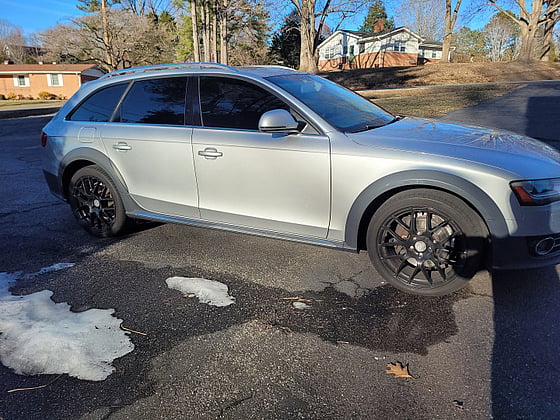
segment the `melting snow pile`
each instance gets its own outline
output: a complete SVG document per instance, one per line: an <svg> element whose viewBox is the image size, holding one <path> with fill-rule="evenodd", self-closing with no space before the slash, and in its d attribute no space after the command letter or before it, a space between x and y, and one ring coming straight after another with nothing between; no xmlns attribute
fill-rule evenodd
<svg viewBox="0 0 560 420"><path fill-rule="evenodd" d="M181 291L182 293L193 297L197 297L201 303L206 303L210 305L222 307L230 305L235 302L235 298L229 295L227 285L221 283L216 281L200 278L171 277L166 280L168 287L174 289Z"/></svg>
<svg viewBox="0 0 560 420"><path fill-rule="evenodd" d="M114 309L92 309L79 313L70 312L70 306L66 303L55 303L50 298L53 292L47 290L23 296L14 296L9 291L9 287L20 277L19 273L0 273L0 362L20 374L30 375L43 374L59 374L66 373L79 379L97 381L106 379L115 369L110 365L114 359L121 357L132 351L134 346L120 326L122 321L112 316ZM35 275L66 268L70 265L58 265L39 270Z"/></svg>

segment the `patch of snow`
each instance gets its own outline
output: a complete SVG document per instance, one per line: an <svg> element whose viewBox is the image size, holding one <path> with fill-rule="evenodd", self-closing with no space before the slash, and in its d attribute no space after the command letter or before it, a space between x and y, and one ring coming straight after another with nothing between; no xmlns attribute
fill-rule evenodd
<svg viewBox="0 0 560 420"><path fill-rule="evenodd" d="M303 302L299 302L295 301L297 302L293 302L293 304L292 304L294 308L299 310L303 310L311 308L311 306Z"/></svg>
<svg viewBox="0 0 560 420"><path fill-rule="evenodd" d="M114 370L111 364L113 360L132 351L134 347L126 333L120 329L121 320L112 316L114 309L92 309L79 313L72 313L67 303L55 303L50 299L54 292L46 290L23 296L14 296L8 291L12 284L20 277L22 273L0 273L0 362L13 370L18 374L30 375L45 374L68 374L79 379L97 381L106 379ZM70 267L70 263L43 268L32 276Z"/></svg>
<svg viewBox="0 0 560 420"><path fill-rule="evenodd" d="M227 306L233 304L236 299L228 294L228 286L222 283L212 280L200 278L172 277L166 280L168 287L174 289L178 290L191 297L197 297L201 303L206 303L210 305L221 307Z"/></svg>
<svg viewBox="0 0 560 420"><path fill-rule="evenodd" d="M25 279L31 279L40 275L65 269L73 267L76 264L72 263L58 263L52 265L48 267L42 268L38 271L34 273L27 274L20 278Z"/></svg>

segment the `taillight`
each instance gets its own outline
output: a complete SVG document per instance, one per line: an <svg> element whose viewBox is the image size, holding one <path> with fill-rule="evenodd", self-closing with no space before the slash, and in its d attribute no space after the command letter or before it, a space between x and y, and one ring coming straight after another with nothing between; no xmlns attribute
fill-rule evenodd
<svg viewBox="0 0 560 420"><path fill-rule="evenodd" d="M42 132L41 135L41 146L44 147L46 146L48 137L45 132Z"/></svg>

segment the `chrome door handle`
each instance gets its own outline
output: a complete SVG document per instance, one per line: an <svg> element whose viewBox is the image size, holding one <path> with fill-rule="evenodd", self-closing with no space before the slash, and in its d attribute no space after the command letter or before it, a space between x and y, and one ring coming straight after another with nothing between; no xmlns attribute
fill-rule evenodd
<svg viewBox="0 0 560 420"><path fill-rule="evenodd" d="M115 144L112 145L113 149L120 151L127 151L132 149L131 145L130 147L126 142L119 142Z"/></svg>
<svg viewBox="0 0 560 420"><path fill-rule="evenodd" d="M214 148L205 148L204 150L200 151L198 151L198 155L201 156L205 157L207 159L215 159L223 156L223 153Z"/></svg>

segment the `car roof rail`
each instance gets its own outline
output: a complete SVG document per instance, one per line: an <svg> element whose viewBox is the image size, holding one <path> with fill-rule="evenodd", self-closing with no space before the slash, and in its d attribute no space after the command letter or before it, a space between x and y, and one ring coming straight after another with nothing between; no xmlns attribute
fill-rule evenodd
<svg viewBox="0 0 560 420"><path fill-rule="evenodd" d="M241 66L241 68L252 69L257 69L261 68L268 69L279 69L286 70L294 72L298 72L294 69L286 66L278 65L244 65L246 66Z"/></svg>
<svg viewBox="0 0 560 420"><path fill-rule="evenodd" d="M151 65L147 66L134 67L113 71L102 76L101 79L132 74L138 74L146 72L182 69L220 69L235 72L239 71L235 68L228 65L212 62L184 62L180 63L175 63Z"/></svg>

